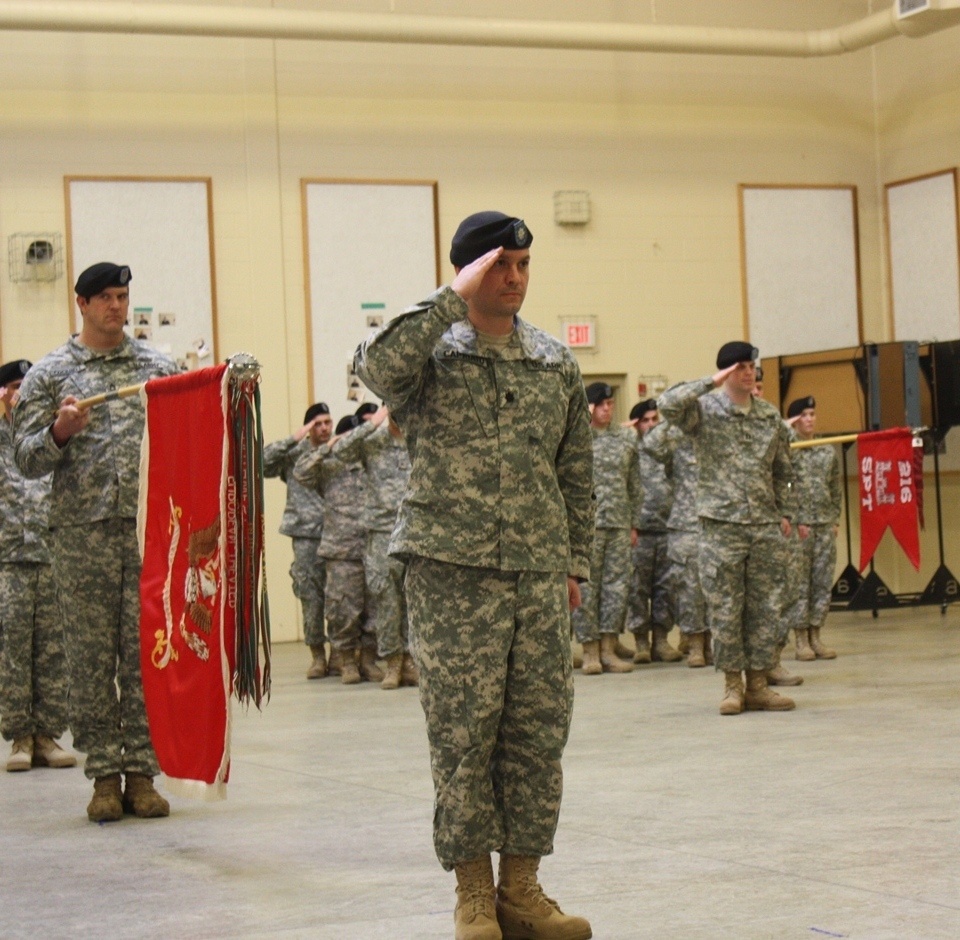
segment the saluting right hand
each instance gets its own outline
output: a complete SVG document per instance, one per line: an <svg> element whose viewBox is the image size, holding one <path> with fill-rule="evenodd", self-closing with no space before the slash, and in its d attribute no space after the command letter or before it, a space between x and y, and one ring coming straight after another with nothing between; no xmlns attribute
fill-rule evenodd
<svg viewBox="0 0 960 940"><path fill-rule="evenodd" d="M713 383L716 387L720 387L728 377L740 367L742 363L736 363L719 371L712 378Z"/></svg>
<svg viewBox="0 0 960 940"><path fill-rule="evenodd" d="M486 274L505 250L501 246L493 249L459 270L450 287L464 300L468 302L478 289Z"/></svg>

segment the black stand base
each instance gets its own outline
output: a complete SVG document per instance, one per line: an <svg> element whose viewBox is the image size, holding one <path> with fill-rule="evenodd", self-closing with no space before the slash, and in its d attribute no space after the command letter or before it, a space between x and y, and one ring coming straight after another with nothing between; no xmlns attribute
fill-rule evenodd
<svg viewBox="0 0 960 940"><path fill-rule="evenodd" d="M941 564L933 576L917 602L923 604L940 604L941 612L945 612L948 604L960 601L960 586L957 579L946 566Z"/></svg>
<svg viewBox="0 0 960 940"><path fill-rule="evenodd" d="M831 603L846 605L855 595L863 580L862 577L853 564L848 564L836 581L831 592Z"/></svg>
<svg viewBox="0 0 960 940"><path fill-rule="evenodd" d="M881 608L893 608L901 605L897 597L886 585L876 572L871 572L862 581L847 606L847 610L871 610L875 612Z"/></svg>

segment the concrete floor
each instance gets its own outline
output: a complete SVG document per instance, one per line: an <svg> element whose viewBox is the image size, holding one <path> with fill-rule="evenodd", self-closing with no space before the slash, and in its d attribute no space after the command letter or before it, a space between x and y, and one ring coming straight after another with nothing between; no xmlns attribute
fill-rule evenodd
<svg viewBox="0 0 960 940"><path fill-rule="evenodd" d="M960 937L960 693L960 608L937 609L832 615L823 637L841 653L835 662L784 663L805 677L794 713L718 716L722 679L710 669L690 670L685 664L644 666L629 676L577 677L574 727L565 758L565 798L555 855L543 861L543 884L565 909L589 917L598 940L837 937L904 940ZM262 713L236 710L229 800L209 805L174 798L171 818L93 825L84 817L90 787L79 769L0 773L0 937L209 938L451 938L454 877L438 868L431 846L432 793L422 715L414 689L384 692L376 686L344 687L336 680L304 681L308 657L302 645L276 647L273 698Z"/></svg>

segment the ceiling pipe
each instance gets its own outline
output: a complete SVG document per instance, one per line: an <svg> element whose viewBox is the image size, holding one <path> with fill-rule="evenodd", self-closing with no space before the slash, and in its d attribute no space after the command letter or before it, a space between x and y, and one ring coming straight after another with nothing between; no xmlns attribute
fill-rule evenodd
<svg viewBox="0 0 960 940"><path fill-rule="evenodd" d="M919 36L960 24L960 0L929 0L930 8L902 18L898 16L896 4L852 23L832 29L797 31L685 26L487 19L396 14L367 14L285 9L273 7L239 7L135 2L117 3L80 0L0 0L0 30L167 35L302 40L315 40L632 52L654 52L795 57L822 57L855 51L900 35Z"/></svg>

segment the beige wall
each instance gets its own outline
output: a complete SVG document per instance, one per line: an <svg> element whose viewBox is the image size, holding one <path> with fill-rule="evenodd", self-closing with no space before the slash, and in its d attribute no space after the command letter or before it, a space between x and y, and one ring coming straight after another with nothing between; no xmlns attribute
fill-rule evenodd
<svg viewBox="0 0 960 940"><path fill-rule="evenodd" d="M438 179L441 245L446 245L460 217L479 208L499 208L525 216L535 235L535 268L524 316L553 332L561 315L591 314L599 319L599 351L580 357L584 372L626 374L629 389L640 374L663 373L672 381L708 373L716 346L743 333L737 183L850 183L858 186L864 332L867 341L889 339L882 205L882 182L960 164L960 29L919 41L897 39L874 50L821 61L395 47L349 44L0 33L0 238L21 231L64 231L63 176L83 174L203 175L212 177L220 352L252 351L262 363L264 419L269 440L295 427L308 400L300 184L301 177ZM68 333L69 285L10 284L0 252L1 355L39 358ZM837 22L864 15L871 4L852 0L833 5L801 0L746 0L735 5L736 25L823 27L824 5ZM296 637L298 611L288 588L289 543L275 533L283 503L282 485L267 482L269 572L276 639ZM594 218L585 229L560 228L552 222L552 192L566 187L590 191ZM660 21L695 21L701 0L628 5L637 17L655 8ZM565 16L627 16L621 3L558 6ZM465 13L531 14L543 4L463 4ZM957 485L947 489L952 544L957 544ZM889 580L896 590L912 582L891 555ZM920 76L913 88L903 75L908 68ZM397 8L433 9L425 0Z"/></svg>

